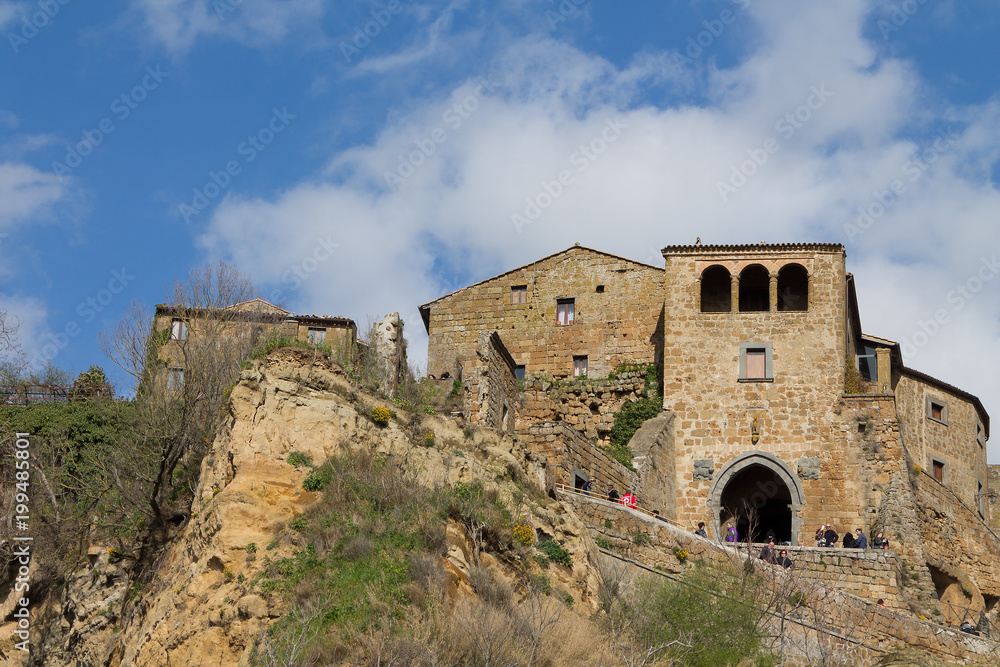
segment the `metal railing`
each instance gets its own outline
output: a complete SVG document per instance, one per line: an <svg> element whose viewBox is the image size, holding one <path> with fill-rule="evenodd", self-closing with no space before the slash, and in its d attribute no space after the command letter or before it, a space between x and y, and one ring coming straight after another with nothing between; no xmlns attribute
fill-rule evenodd
<svg viewBox="0 0 1000 667"><path fill-rule="evenodd" d="M635 506L631 505L627 505L620 500L616 501L609 500L606 493L599 493L591 491L587 491L562 484L555 485L557 491L568 494L585 497L589 499L599 500L618 505L622 507L645 515L651 518L659 520L686 531L690 531L687 527L669 518L659 514L654 514L654 511L637 504Z"/></svg>

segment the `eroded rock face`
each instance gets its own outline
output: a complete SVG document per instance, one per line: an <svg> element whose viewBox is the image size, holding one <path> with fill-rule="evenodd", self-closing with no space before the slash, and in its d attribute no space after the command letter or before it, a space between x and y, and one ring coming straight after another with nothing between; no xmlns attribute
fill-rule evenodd
<svg viewBox="0 0 1000 667"><path fill-rule="evenodd" d="M204 462L190 521L155 564L157 577L122 613L122 602L129 585L123 569L103 561L76 575L62 598L51 610L59 627L47 627L35 664L74 667L79 664L153 667L161 665L220 666L247 664L256 638L288 609L285 600L250 589L248 583L264 570L264 554L273 561L293 555L289 543L272 543L282 527L319 498L301 487L309 469L292 467L286 460L292 451L299 451L318 463L346 447L366 448L413 466L423 484L482 481L490 485L516 465L530 478L538 478L540 465L515 438L481 430L469 441L455 423L437 417L402 414L385 428L376 427L366 416L379 401L353 385L339 366L296 348L285 348L258 362L244 373L231 395L230 418ZM574 557L574 568L558 575L581 603L592 604L596 583L587 565L589 540L579 519L557 502L531 514L532 525L564 542ZM459 592L469 569L468 544L454 527L449 529L449 552L445 562ZM411 442L412 433L434 432L434 445ZM461 446L468 449L462 457L454 454ZM113 598L116 613L106 614Z"/></svg>
<svg viewBox="0 0 1000 667"><path fill-rule="evenodd" d="M370 353L374 354L375 360L379 370L379 375L382 391L393 397L406 369L406 346L403 334L403 323L397 313L392 313L387 315L379 322L372 326L369 339Z"/></svg>

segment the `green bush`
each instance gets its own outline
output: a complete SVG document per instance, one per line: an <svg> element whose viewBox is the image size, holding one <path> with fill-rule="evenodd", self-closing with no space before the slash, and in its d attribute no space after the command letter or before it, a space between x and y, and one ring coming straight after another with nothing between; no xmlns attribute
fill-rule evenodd
<svg viewBox="0 0 1000 667"><path fill-rule="evenodd" d="M463 382L456 377L453 382L452 388L450 392L450 396L455 397L461 395L463 388Z"/></svg>
<svg viewBox="0 0 1000 667"><path fill-rule="evenodd" d="M329 473L323 470L315 470L310 473L302 483L303 488L307 491L314 492L320 491L326 487L329 481Z"/></svg>
<svg viewBox="0 0 1000 667"><path fill-rule="evenodd" d="M286 459L288 463L296 468L303 467L314 467L310 456L297 451L292 451Z"/></svg>
<svg viewBox="0 0 1000 667"><path fill-rule="evenodd" d="M647 419L657 416L662 410L662 397L655 395L650 398L645 398L625 404L617 414L610 435L610 444L607 451L611 456L628 468L632 469L632 458L633 454L628 444L635 433Z"/></svg>
<svg viewBox="0 0 1000 667"><path fill-rule="evenodd" d="M538 543L536 548L544 554L552 562L564 565L568 567L572 567L572 560L571 553L553 540L543 540Z"/></svg>

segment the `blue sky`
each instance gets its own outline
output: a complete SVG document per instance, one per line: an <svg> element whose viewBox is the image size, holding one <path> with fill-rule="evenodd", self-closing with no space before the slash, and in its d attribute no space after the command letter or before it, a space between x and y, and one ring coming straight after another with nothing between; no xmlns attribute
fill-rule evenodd
<svg viewBox="0 0 1000 667"><path fill-rule="evenodd" d="M170 283L197 265L223 258L252 275L268 296L296 312L349 316L363 326L374 316L400 311L418 365L427 351L416 308L441 294L578 243L658 264L660 248L669 244L819 241L844 243L858 286L865 331L903 343L907 364L978 394L990 411L1000 407L997 254L1000 70L997 66L1000 8L989 0L804 3L790 0L585 2L574 0L323 2L319 0L0 0L0 306L18 316L27 354L78 372L104 360L94 337L119 317L131 300L163 302Z"/></svg>

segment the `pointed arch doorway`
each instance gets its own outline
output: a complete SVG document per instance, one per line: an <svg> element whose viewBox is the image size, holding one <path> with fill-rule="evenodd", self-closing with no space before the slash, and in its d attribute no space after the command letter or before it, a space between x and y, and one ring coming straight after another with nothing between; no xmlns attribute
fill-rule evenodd
<svg viewBox="0 0 1000 667"><path fill-rule="evenodd" d="M789 466L775 456L762 451L754 451L742 455L726 464L715 477L710 488L708 502L716 522L716 534L721 535L720 529L726 522L733 519L742 541L749 535L751 541L760 542L769 530L773 530L779 541L797 545L802 524L801 511L805 501L804 492L797 477Z"/></svg>

